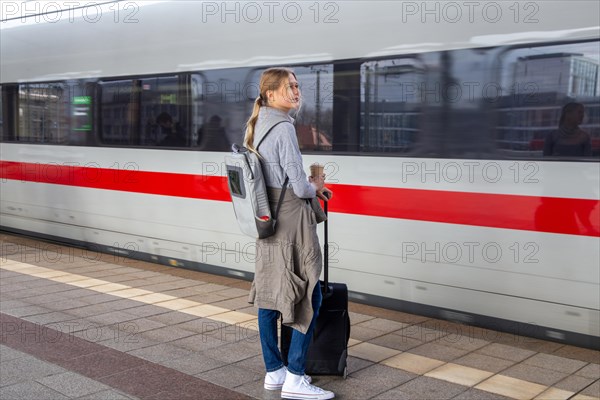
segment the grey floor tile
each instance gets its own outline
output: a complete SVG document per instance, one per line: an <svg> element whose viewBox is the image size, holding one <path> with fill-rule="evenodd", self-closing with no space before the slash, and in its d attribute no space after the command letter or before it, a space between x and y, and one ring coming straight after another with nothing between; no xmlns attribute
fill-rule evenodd
<svg viewBox="0 0 600 400"><path fill-rule="evenodd" d="M471 388L453 398L453 400L511 400L511 398L492 393L484 391L477 389Z"/></svg>
<svg viewBox="0 0 600 400"><path fill-rule="evenodd" d="M502 371L502 375L503 375L543 385L550 386L562 380L567 377L567 374L522 363Z"/></svg>
<svg viewBox="0 0 600 400"><path fill-rule="evenodd" d="M98 392L77 398L77 400L137 400L138 398L133 396L127 395L113 389L109 389L111 390L106 390Z"/></svg>
<svg viewBox="0 0 600 400"><path fill-rule="evenodd" d="M225 366L195 375L200 378L221 386L229 388L234 388L252 382L264 379L264 374L260 374L250 370L241 368L233 365L225 365Z"/></svg>
<svg viewBox="0 0 600 400"><path fill-rule="evenodd" d="M522 361L536 354L534 351L519 348L498 343L492 343L475 351L478 353L484 354L492 356L517 362Z"/></svg>
<svg viewBox="0 0 600 400"><path fill-rule="evenodd" d="M525 360L523 364L531 365L560 372L571 374L587 365L588 363L581 361L556 356L548 354L539 353Z"/></svg>
<svg viewBox="0 0 600 400"><path fill-rule="evenodd" d="M128 354L156 363L163 365L165 361L192 356L194 352L187 350L165 343L161 343L157 345L146 347L128 352Z"/></svg>
<svg viewBox="0 0 600 400"><path fill-rule="evenodd" d="M581 376L589 378L593 378L597 379L600 378L600 364L591 363L579 370L575 372L575 375Z"/></svg>
<svg viewBox="0 0 600 400"><path fill-rule="evenodd" d="M571 375L560 381L554 384L553 386L559 389L565 390L577 393L585 388L594 382L594 380L599 378L589 378L581 376L575 375Z"/></svg>
<svg viewBox="0 0 600 400"><path fill-rule="evenodd" d="M204 351L204 354L211 358L222 361L226 363L235 363L262 354L259 342L255 344L251 343L235 342L233 343L229 343L222 346Z"/></svg>
<svg viewBox="0 0 600 400"><path fill-rule="evenodd" d="M422 345L416 348L410 349L410 353L443 361L449 362L454 360L463 356L469 352L468 350L460 349L453 347L445 345L439 341L434 342L429 342Z"/></svg>
<svg viewBox="0 0 600 400"><path fill-rule="evenodd" d="M201 353L194 353L193 355L186 357L168 360L161 362L161 365L171 368L190 375L196 375L208 371L226 366L225 362L213 359Z"/></svg>
<svg viewBox="0 0 600 400"><path fill-rule="evenodd" d="M8 386L0 387L0 399L5 400L36 400L40 399L49 400L59 400L68 399L70 398L45 386L34 381L28 381Z"/></svg>
<svg viewBox="0 0 600 400"><path fill-rule="evenodd" d="M2 363L24 357L27 354L4 345L0 345L0 362Z"/></svg>
<svg viewBox="0 0 600 400"><path fill-rule="evenodd" d="M0 386L7 386L25 381L43 378L47 376L64 373L66 370L60 367L38 359L29 355L23 355L25 356L9 361L0 363Z"/></svg>
<svg viewBox="0 0 600 400"><path fill-rule="evenodd" d="M404 336L398 335L394 333L389 334L385 335L369 340L369 344L370 343L389 348L402 351L406 351L422 345L425 343L416 339Z"/></svg>
<svg viewBox="0 0 600 400"><path fill-rule="evenodd" d="M465 386L460 385L432 378L422 376L414 379L396 388L398 390L402 393L409 395L411 399L435 399L439 400L446 399L450 399L467 390Z"/></svg>
<svg viewBox="0 0 600 400"><path fill-rule="evenodd" d="M94 380L72 372L68 372L60 374L54 375L39 379L36 381L46 386L71 398L74 397L79 397L106 390L110 389L110 387Z"/></svg>
<svg viewBox="0 0 600 400"><path fill-rule="evenodd" d="M581 391L581 394L588 396L595 397L600 397L600 380L596 380L595 382Z"/></svg>
<svg viewBox="0 0 600 400"><path fill-rule="evenodd" d="M491 372L497 373L510 367L516 363L512 361L477 353L470 353L465 356L453 361L456 364Z"/></svg>

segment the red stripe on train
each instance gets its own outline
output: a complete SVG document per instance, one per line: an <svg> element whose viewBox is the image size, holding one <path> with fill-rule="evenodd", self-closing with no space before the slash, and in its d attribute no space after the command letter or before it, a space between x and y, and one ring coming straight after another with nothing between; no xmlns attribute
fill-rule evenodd
<svg viewBox="0 0 600 400"><path fill-rule="evenodd" d="M409 189L332 184L331 188L336 195L329 206L332 212L434 222L567 234L600 237L600 213L598 200L495 194ZM73 166L54 164L27 163L0 161L0 178L23 181L132 192L222 201L230 201L225 177L187 174Z"/></svg>

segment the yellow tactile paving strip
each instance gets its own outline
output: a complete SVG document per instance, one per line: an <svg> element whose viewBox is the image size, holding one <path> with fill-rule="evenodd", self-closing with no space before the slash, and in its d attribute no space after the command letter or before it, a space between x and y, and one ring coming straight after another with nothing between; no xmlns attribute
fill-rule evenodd
<svg viewBox="0 0 600 400"><path fill-rule="evenodd" d="M457 384L516 399L570 399L587 400L600 398L581 395L577 395L573 392L538 384L492 372L460 365L393 349L354 339L350 339L349 352L351 356L382 364L393 368ZM96 278L5 259L0 262L0 268L6 270L94 291L100 293L132 300L151 305L232 325L242 324L245 329L258 330L257 316L174 296L135 287L121 283L116 283ZM98 265L98 270L104 269Z"/></svg>

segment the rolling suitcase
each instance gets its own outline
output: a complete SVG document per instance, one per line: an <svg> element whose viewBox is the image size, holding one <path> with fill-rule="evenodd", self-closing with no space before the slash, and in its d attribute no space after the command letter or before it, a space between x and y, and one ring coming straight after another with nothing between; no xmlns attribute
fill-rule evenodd
<svg viewBox="0 0 600 400"><path fill-rule="evenodd" d="M328 221L324 220L324 280L320 282L323 295L323 299L310 346L308 350L306 362L306 373L310 375L337 375L347 377L347 347L350 335L350 322L348 310L348 290L346 285L341 283L330 283L328 279ZM291 339L292 329L282 324L281 331L281 352L284 361L287 365L287 356ZM324 210L327 215L327 202L324 202Z"/></svg>

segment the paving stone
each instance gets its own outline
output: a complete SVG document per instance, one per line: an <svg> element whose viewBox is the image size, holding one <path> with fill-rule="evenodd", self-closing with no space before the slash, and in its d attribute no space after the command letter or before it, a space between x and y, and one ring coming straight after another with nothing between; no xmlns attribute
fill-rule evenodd
<svg viewBox="0 0 600 400"><path fill-rule="evenodd" d="M496 375L477 385L475 388L508 397L519 399L531 399L538 395L547 389L546 386L502 375Z"/></svg>
<svg viewBox="0 0 600 400"><path fill-rule="evenodd" d="M7 400L35 400L39 399L58 400L68 399L70 398L41 384L36 382L29 381L27 382L23 382L13 385L0 387L0 399Z"/></svg>
<svg viewBox="0 0 600 400"><path fill-rule="evenodd" d="M66 370L58 366L38 359L27 354L23 356L6 362L0 362L0 386L9 386L20 382L39 379L47 376L64 373Z"/></svg>
<svg viewBox="0 0 600 400"><path fill-rule="evenodd" d="M502 371L502 375L511 377L543 385L550 386L564 379L568 375L564 373L521 363Z"/></svg>
<svg viewBox="0 0 600 400"><path fill-rule="evenodd" d="M190 375L197 375L200 373L223 367L223 366L227 365L224 361L215 360L202 353L194 353L187 357L172 359L161 362L161 365L171 368Z"/></svg>
<svg viewBox="0 0 600 400"><path fill-rule="evenodd" d="M349 348L347 354L370 361L377 362L387 359L396 355L400 353L399 351L380 346L375 345L370 343L363 342Z"/></svg>
<svg viewBox="0 0 600 400"><path fill-rule="evenodd" d="M571 374L584 367L587 363L582 361L574 360L553 355L540 353L533 356L525 360L523 364L531 365L560 372Z"/></svg>
<svg viewBox="0 0 600 400"><path fill-rule="evenodd" d="M225 365L225 366L195 375L197 377L227 388L234 388L245 384L263 379L265 375L250 370L241 368L233 365Z"/></svg>
<svg viewBox="0 0 600 400"><path fill-rule="evenodd" d="M424 342L411 338L403 336L398 335L394 333L389 334L385 335L369 340L369 344L370 343L402 351L407 351L416 347L421 346Z"/></svg>
<svg viewBox="0 0 600 400"><path fill-rule="evenodd" d="M94 380L80 375L73 372L67 372L55 375L39 379L36 381L70 398L83 396L109 389L109 387Z"/></svg>
<svg viewBox="0 0 600 400"><path fill-rule="evenodd" d="M434 343L429 342L418 347L411 349L410 352L411 353L438 360L445 361L452 361L463 356L469 352L468 350L460 349L454 347L443 345L438 341Z"/></svg>
<svg viewBox="0 0 600 400"><path fill-rule="evenodd" d="M506 360L495 357L489 356L483 354L475 353L470 353L465 356L453 361L453 362L457 364L479 369L484 371L488 371L492 372L497 373L506 369L515 364L515 361Z"/></svg>
<svg viewBox="0 0 600 400"><path fill-rule="evenodd" d="M591 384L598 378L589 378L581 376L576 375L572 375L552 385L559 389L565 390L577 393Z"/></svg>
<svg viewBox="0 0 600 400"><path fill-rule="evenodd" d="M479 353L495 357L512 361L519 362L524 360L536 354L534 351L522 349L498 343L492 343L475 351Z"/></svg>
<svg viewBox="0 0 600 400"><path fill-rule="evenodd" d="M209 357L229 364L234 363L262 354L261 351L260 344L257 340L255 343L245 342L238 342L230 343L211 349L205 350L204 354Z"/></svg>
<svg viewBox="0 0 600 400"><path fill-rule="evenodd" d="M596 380L595 382L581 391L581 394L584 395L594 397L600 397L600 380Z"/></svg>
<svg viewBox="0 0 600 400"><path fill-rule="evenodd" d="M453 398L453 400L507 400L512 399L509 397L501 396L501 395L484 391L482 390L471 388Z"/></svg>
<svg viewBox="0 0 600 400"><path fill-rule="evenodd" d="M134 400L139 398L130 396L115 390L111 389L110 390L106 390L98 392L88 395L77 398L77 400Z"/></svg>
<svg viewBox="0 0 600 400"><path fill-rule="evenodd" d="M4 345L0 345L0 363L8 362L9 361L24 357L26 354L14 349Z"/></svg>
<svg viewBox="0 0 600 400"><path fill-rule="evenodd" d="M195 353L166 343L161 343L154 346L150 346L128 352L128 354L156 363L162 364L166 361L179 358L189 357Z"/></svg>
<svg viewBox="0 0 600 400"><path fill-rule="evenodd" d="M592 363L575 372L575 375L577 375L589 378L596 378L596 379L600 378L600 364L596 364Z"/></svg>
<svg viewBox="0 0 600 400"><path fill-rule="evenodd" d="M467 390L466 386L459 385L452 383L428 377L420 376L398 387L397 390L408 395L413 399L434 399L439 400L446 399L450 399Z"/></svg>

